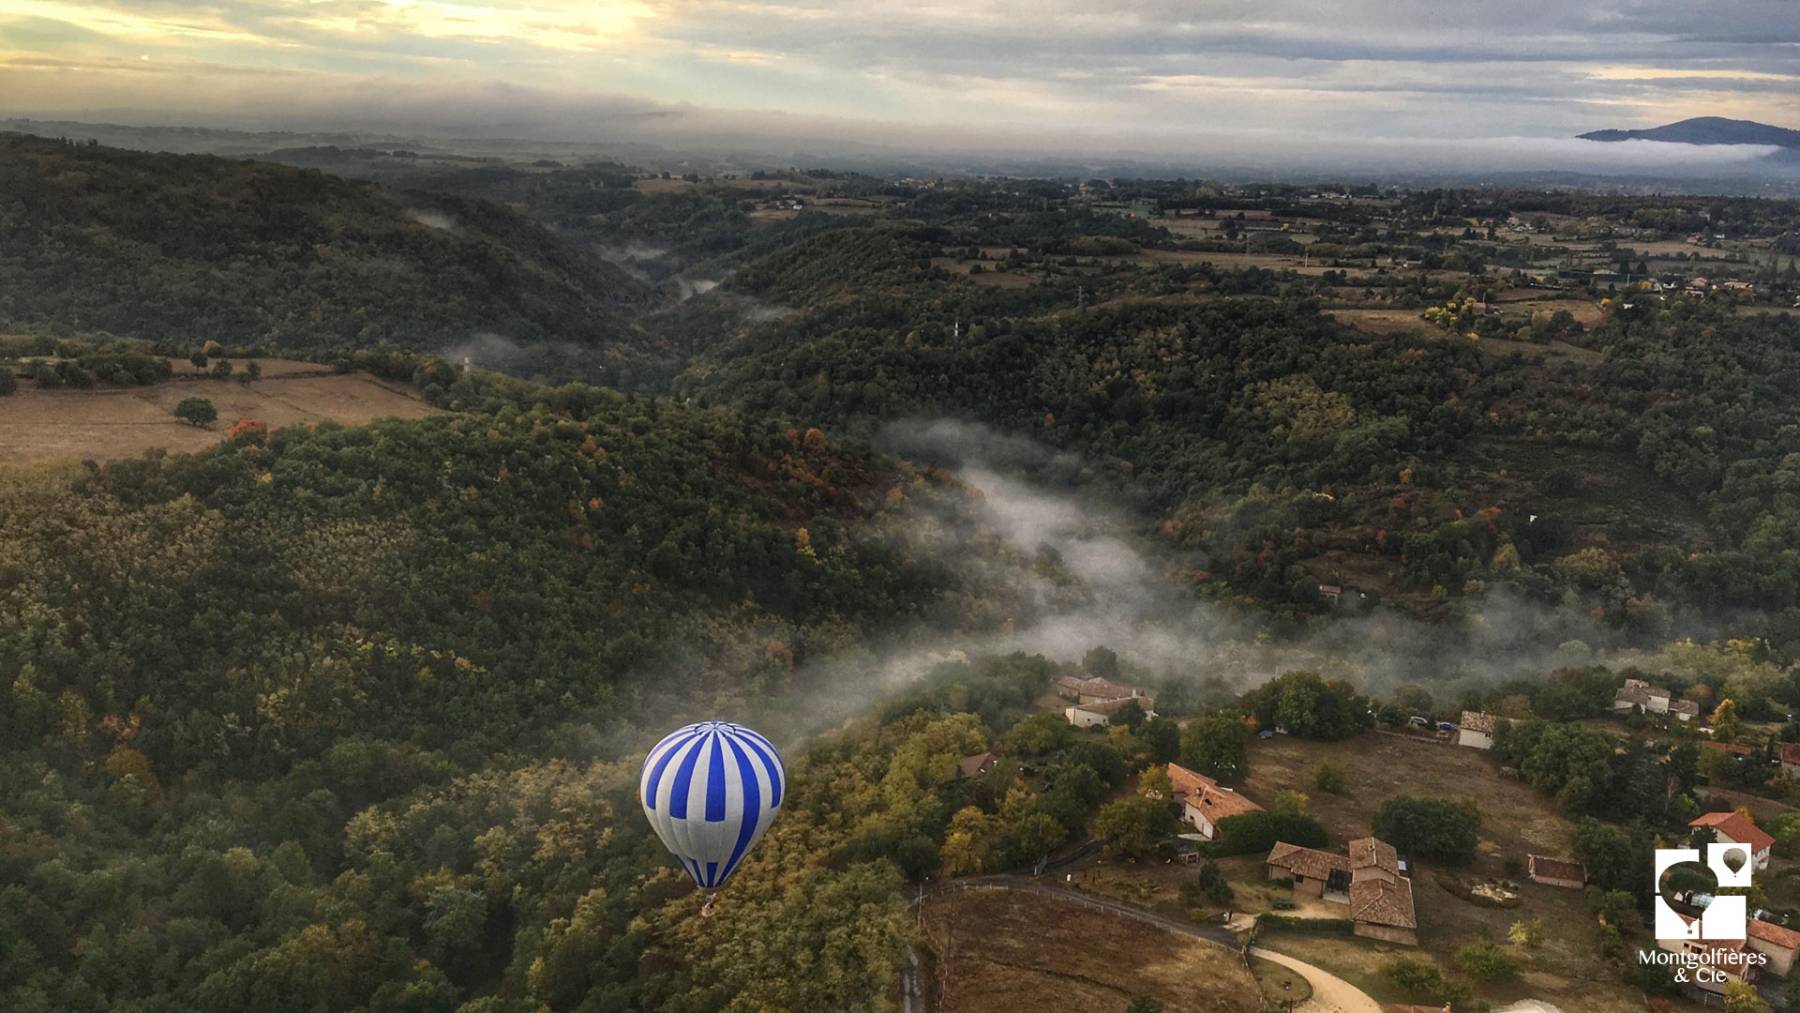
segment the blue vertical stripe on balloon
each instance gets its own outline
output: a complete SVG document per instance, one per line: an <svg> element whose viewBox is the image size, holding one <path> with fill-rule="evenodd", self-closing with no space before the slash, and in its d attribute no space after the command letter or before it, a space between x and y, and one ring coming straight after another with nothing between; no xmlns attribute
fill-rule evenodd
<svg viewBox="0 0 1800 1013"><path fill-rule="evenodd" d="M724 750L722 743L727 737L716 732L707 743L710 747L709 764L709 775L706 804L704 819L708 822L723 822L726 816L726 806L727 796L723 758Z"/></svg>
<svg viewBox="0 0 1800 1013"><path fill-rule="evenodd" d="M784 775L778 758L772 757L773 747L768 747L767 753L759 742L767 742L753 732L745 737L743 744L755 752L768 772L772 788L770 806L779 807L782 800Z"/></svg>
<svg viewBox="0 0 1800 1013"><path fill-rule="evenodd" d="M677 771L670 802L670 815L675 818L688 819L688 806L689 792L697 759L704 748L704 741L697 746L684 746L686 753Z"/></svg>
<svg viewBox="0 0 1800 1013"><path fill-rule="evenodd" d="M651 810L656 809L656 802L661 779L668 764L681 749L681 745L677 742L664 752L653 769L644 793L644 804ZM690 732L682 742L689 741L700 732L696 730Z"/></svg>
<svg viewBox="0 0 1800 1013"><path fill-rule="evenodd" d="M743 819L734 849L724 867L724 875L728 877L733 873L763 819L759 784L753 765L744 750L735 739L727 739L737 762L744 793ZM771 783L777 781L771 772Z"/></svg>

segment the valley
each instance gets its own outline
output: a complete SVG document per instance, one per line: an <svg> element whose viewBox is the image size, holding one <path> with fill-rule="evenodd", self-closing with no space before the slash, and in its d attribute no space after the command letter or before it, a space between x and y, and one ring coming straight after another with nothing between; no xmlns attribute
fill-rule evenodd
<svg viewBox="0 0 1800 1013"><path fill-rule="evenodd" d="M1540 1003L1603 1012L1721 1000L1646 966L1649 852L1743 808L1772 843L1754 895L1776 937L1799 911L1800 786L1787 761L1800 731L1800 560L1792 550L1800 381L1796 206L1783 201L1326 183L886 176L834 169L671 171L616 161L285 148L255 159L149 154L8 134L0 176L33 199L0 207L0 465L1 868L0 1003L10 1009L688 1010L1081 1007L1138 1011ZM642 819L641 763L669 727L723 715L752 724L781 752L787 785L780 816L710 904ZM1374 886L1281 874L1285 848ZM1573 887L1531 879L1531 855L1578 869ZM1793 991L1775 974L1741 985L1773 1007Z"/></svg>

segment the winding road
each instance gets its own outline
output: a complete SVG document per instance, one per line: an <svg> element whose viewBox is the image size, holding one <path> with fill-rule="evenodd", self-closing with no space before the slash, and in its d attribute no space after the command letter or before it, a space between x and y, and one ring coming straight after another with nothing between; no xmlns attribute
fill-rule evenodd
<svg viewBox="0 0 1800 1013"><path fill-rule="evenodd" d="M1217 943L1236 951L1241 947L1237 934L1222 926L1202 925L1164 916L1148 910L1018 874L997 874L936 882L918 893L908 907L918 907L929 897L976 888L998 888L1038 894L1078 904L1177 933ZM1249 955L1285 966L1306 978L1313 991L1312 997L1295 1009L1297 1013L1380 1013L1380 1003L1342 978L1304 961L1260 947L1252 947ZM912 947L906 949L906 966L902 979L903 1013L924 1013L922 995L917 978L918 959Z"/></svg>

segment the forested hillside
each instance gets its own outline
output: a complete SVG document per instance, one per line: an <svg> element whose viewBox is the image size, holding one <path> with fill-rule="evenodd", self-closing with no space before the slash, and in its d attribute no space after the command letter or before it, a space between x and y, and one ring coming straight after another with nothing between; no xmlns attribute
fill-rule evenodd
<svg viewBox="0 0 1800 1013"><path fill-rule="evenodd" d="M801 875L808 886L746 886L728 918L699 927L689 905L657 913L690 890L665 863L634 809L634 758L663 723L724 707L794 729L792 701L818 690L800 670L811 660L883 632L958 621L960 576L909 549L899 527L942 484L886 460L728 412L687 409L583 387L521 395L505 386L487 393L484 410L416 422L278 430L245 424L214 452L127 462L74 475L11 476L0 507L0 663L9 674L0 711L0 938L0 1005L9 1010L447 1009L497 991L490 1008L713 1008L750 975L768 1005L818 1005L826 989L859 1006L888 987L898 927L886 920L897 875L880 850L827 869L811 850L848 839L835 821L824 839L807 830L817 779L800 762L784 830L813 843L762 851L795 869L747 868L745 881ZM744 954L721 951L715 967L689 950L733 946L721 928L739 918L822 935L773 952L817 959L816 974L766 978ZM931 809L910 834L943 832Z"/></svg>
<svg viewBox="0 0 1800 1013"><path fill-rule="evenodd" d="M1340 266L1277 271L1261 267L1231 207L1269 203L1169 181L1070 188L1050 180L932 186L812 172L785 178L673 180L620 165L421 167L399 154L368 153L386 187L259 163L137 154L14 136L0 150L10 201L0 245L14 283L0 293L0 324L154 336L172 353L211 337L233 347L271 345L324 355L387 344L436 351L478 338L477 362L531 374L598 377L621 389L666 390L796 427L872 439L898 419L965 418L1078 455L1086 485L1126 500L1189 562L1195 593L1297 618L1325 612L1319 586L1353 586L1358 604L1385 601L1438 617L1500 585L1547 605L1573 601L1634 636L1655 639L1720 606L1752 612L1755 632L1800 644L1800 569L1783 548L1794 520L1782 485L1800 379L1793 314L1740 312L1734 299L1669 298L1659 282L1582 302L1563 293L1523 318L1495 311L1501 293L1536 300L1548 281L1499 264L1530 262L1494 225L1555 216L1577 232L1665 234L1705 226L1770 253L1741 263L1778 291L1795 213L1789 204L1440 191L1306 207L1317 233L1305 256ZM1593 253L1633 273L1632 252L1608 238ZM1217 205L1205 230L1180 214L1192 201ZM1271 228L1256 245L1292 254L1302 246ZM1118 213L1154 202L1164 218Z"/></svg>
<svg viewBox="0 0 1800 1013"><path fill-rule="evenodd" d="M0 136L0 268L9 282L0 293L0 327L108 333L146 339L317 352L384 345L439 351L486 333L527 345L577 347L596 365L629 372L662 356L631 319L649 300L645 288L623 271L510 211L485 201L396 191L269 163L124 151L17 135Z"/></svg>
<svg viewBox="0 0 1800 1013"><path fill-rule="evenodd" d="M1318 607L1317 584L1347 582L1424 610L1504 584L1546 603L1580 601L1620 627L1651 638L1672 631L1681 610L1749 609L1756 632L1800 644L1800 563L1786 547L1796 516L1782 486L1799 431L1800 323L1792 314L1742 315L1714 303L1683 301L1614 307L1594 329L1571 336L1583 354L1549 358L1503 333L1504 352L1485 347L1480 334L1367 333L1327 316L1311 285L1243 272L1180 268L1156 274L1042 283L1025 289L981 288L921 267L919 243L945 234L872 228L823 234L744 268L728 285L799 311L707 350L677 383L678 389L792 420L876 435L890 420L947 416L975 420L1081 455L1094 486L1125 493L1163 523L1165 537L1202 555L1203 586L1278 607ZM972 230L979 243L993 225L951 218L940 228Z"/></svg>

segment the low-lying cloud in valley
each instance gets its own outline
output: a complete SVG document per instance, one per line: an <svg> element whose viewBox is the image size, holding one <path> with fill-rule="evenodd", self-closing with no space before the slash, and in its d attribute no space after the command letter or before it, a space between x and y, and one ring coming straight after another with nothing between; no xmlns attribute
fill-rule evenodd
<svg viewBox="0 0 1800 1013"><path fill-rule="evenodd" d="M1466 601L1444 622L1429 622L1385 606L1321 615L1296 633L1278 634L1261 613L1201 601L1183 584L1185 575L1210 562L1173 551L1150 535L1148 520L1091 495L1075 484L1084 467L1077 457L973 424L940 420L890 425L879 440L886 449L945 467L968 491L970 508L928 512L909 534L913 550L933 552L981 586L1003 589L1020 608L994 633L956 637L916 634L912 639L825 660L795 676L805 702L780 708L797 729L818 730L854 716L873 701L900 691L942 661L1019 651L1075 665L1090 648L1103 645L1160 679L1221 682L1240 692L1287 671L1306 669L1349 680L1365 692L1384 694L1405 683L1421 683L1448 700L1466 688L1516 677L1539 678L1561 667L1599 662L1630 663L1646 655L1617 630L1600 625L1582 606L1537 604L1501 587ZM1699 618L1686 633L1705 638L1714 630Z"/></svg>

